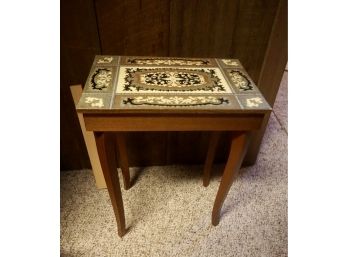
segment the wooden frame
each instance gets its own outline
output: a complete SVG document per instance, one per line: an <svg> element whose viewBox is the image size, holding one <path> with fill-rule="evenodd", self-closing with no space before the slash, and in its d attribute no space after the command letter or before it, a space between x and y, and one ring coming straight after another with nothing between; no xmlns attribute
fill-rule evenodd
<svg viewBox="0 0 348 257"><path fill-rule="evenodd" d="M250 136L250 132L259 129L269 111L265 111L262 113L251 113L211 114L177 114L173 113L135 114L112 114L84 113L83 117L87 130L91 131L95 134L97 148L102 168L118 226L118 234L121 238L126 232L124 209L118 174L114 171L117 165L115 158L115 147L113 143L115 133L116 135L116 141L123 140L122 136L124 132L139 131L212 131L212 135L207 159L204 170L204 186L209 185L210 172L220 131L231 131L233 133L229 155L223 174L214 204L212 214L212 224L215 226L219 224L221 208L232 184L234 178L240 167L246 152ZM124 145L122 152L126 151L124 142L120 143ZM125 162L121 166L126 167Z"/></svg>

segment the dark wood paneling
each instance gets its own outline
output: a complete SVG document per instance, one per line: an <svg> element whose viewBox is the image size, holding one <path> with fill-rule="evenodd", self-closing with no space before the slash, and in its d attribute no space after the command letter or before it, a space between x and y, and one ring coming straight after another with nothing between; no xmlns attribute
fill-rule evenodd
<svg viewBox="0 0 348 257"><path fill-rule="evenodd" d="M69 0L61 0L61 169L72 169L89 167L89 162L68 86L72 84L84 83L95 54L172 56L205 57L232 57L239 58L255 82L260 80L259 87L269 101L273 104L280 82L284 56L277 56L278 48L287 43L287 38L282 37L277 44L269 44L272 27L280 0L192 0L188 1L178 0ZM129 148L131 165L142 165L176 163L203 163L208 140L206 133L181 133L137 133L127 136ZM228 142L226 135L221 138L216 160L224 162L227 156ZM256 160L257 151L263 135L262 131L251 144L254 150L246 156L251 160ZM266 66L265 57L269 60ZM281 58L280 63L276 58Z"/></svg>
<svg viewBox="0 0 348 257"><path fill-rule="evenodd" d="M168 56L169 8L169 1L157 0L97 0L95 2L101 45L102 54L133 55L149 55Z"/></svg>
<svg viewBox="0 0 348 257"><path fill-rule="evenodd" d="M95 54L100 53L97 27L94 10L94 5L92 0L61 0L61 37L60 70L61 74L60 89L60 152L61 170L72 169L78 169L90 167L90 164L77 117L74 104L71 95L69 87L72 84L79 84L84 83L86 79Z"/></svg>
<svg viewBox="0 0 348 257"><path fill-rule="evenodd" d="M267 50L265 56L260 74L258 86L269 103L273 106L275 101L276 97L281 81L288 59L288 0L280 0L280 2L277 10L277 14L274 21L270 38L269 38ZM252 135L252 140L245 158L244 164L248 165L253 164L256 162L261 143L269 120L269 115L267 115L260 130Z"/></svg>
<svg viewBox="0 0 348 257"><path fill-rule="evenodd" d="M130 166L137 166L160 165L165 165L166 163L167 136L168 132L149 132L145 133L139 132L133 132L131 133L127 133L127 150L129 154L129 160Z"/></svg>
<svg viewBox="0 0 348 257"><path fill-rule="evenodd" d="M102 54L131 55L167 56L169 43L169 1L157 0L97 0L95 2L101 46ZM130 159L129 161L131 166L161 165L167 164L167 133L127 133L127 142Z"/></svg>
<svg viewBox="0 0 348 257"><path fill-rule="evenodd" d="M207 0L203 1L197 0L188 1L172 0L170 11L170 56L209 57L231 57L240 59L243 65L254 81L258 82L260 72L263 62L279 1L280 0L261 1L263 0L243 0L239 1L221 0ZM202 159L202 149L199 149L200 141L207 143L207 136L198 134L192 134L190 138L191 145L196 146L192 150L193 154L183 159L186 163L201 163ZM217 150L217 162L223 162L227 159L228 139L224 134L221 139L222 143L221 147ZM174 149L168 151L178 154L179 149L176 149L176 144L169 144ZM180 142L182 136L175 135L176 140ZM259 141L252 147L259 146ZM277 93L278 88L274 89Z"/></svg>
<svg viewBox="0 0 348 257"><path fill-rule="evenodd" d="M239 3L236 19L236 24L230 51L229 56L239 58L248 73L257 84L258 82L259 76L266 50L277 8L279 0L269 0L265 1L261 0L241 0Z"/></svg>
<svg viewBox="0 0 348 257"><path fill-rule="evenodd" d="M172 0L170 11L170 56L208 57L225 57L229 55L235 27L238 7L238 1L222 0L218 1L214 0L203 1L199 0L186 1L178 0Z"/></svg>

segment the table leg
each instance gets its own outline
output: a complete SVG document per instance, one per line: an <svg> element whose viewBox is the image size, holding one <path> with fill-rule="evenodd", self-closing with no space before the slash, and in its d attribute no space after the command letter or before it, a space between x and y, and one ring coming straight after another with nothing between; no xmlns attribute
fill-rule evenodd
<svg viewBox="0 0 348 257"><path fill-rule="evenodd" d="M232 184L234 176L238 171L241 165L243 159L245 155L248 141L249 137L246 132L236 132L233 136L229 154L228 158L222 177L218 191L216 197L212 213L212 224L215 226L219 224L220 218L220 214L221 208L226 197Z"/></svg>
<svg viewBox="0 0 348 257"><path fill-rule="evenodd" d="M118 175L116 162L115 147L114 134L105 132L95 132L95 136L98 153L102 169L106 183L107 187L114 211L118 227L118 234L121 238L126 232L125 223L125 219L123 203L120 185Z"/></svg>
<svg viewBox="0 0 348 257"><path fill-rule="evenodd" d="M124 186L125 190L127 190L131 187L130 182L130 176L128 159L127 150L126 146L125 133L116 133L116 140L119 156L120 158L119 163L122 171Z"/></svg>
<svg viewBox="0 0 348 257"><path fill-rule="evenodd" d="M221 133L220 131L214 131L212 132L211 133L208 147L208 151L204 167L203 180L203 184L206 188L209 184L211 175L211 171L215 155L218 143Z"/></svg>

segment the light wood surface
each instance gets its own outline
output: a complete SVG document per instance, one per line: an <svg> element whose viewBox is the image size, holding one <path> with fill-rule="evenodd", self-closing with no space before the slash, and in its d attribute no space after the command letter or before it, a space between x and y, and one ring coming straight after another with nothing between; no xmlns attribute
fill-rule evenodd
<svg viewBox="0 0 348 257"><path fill-rule="evenodd" d="M96 146L96 143L93 132L89 131L86 131L85 123L83 117L82 113L77 113L81 129L84 139L91 164L96 183L97 188L100 189L106 188L106 185L101 166ZM82 86L80 85L73 85L71 86L70 87L71 93L75 104L77 104L81 96L82 92Z"/></svg>

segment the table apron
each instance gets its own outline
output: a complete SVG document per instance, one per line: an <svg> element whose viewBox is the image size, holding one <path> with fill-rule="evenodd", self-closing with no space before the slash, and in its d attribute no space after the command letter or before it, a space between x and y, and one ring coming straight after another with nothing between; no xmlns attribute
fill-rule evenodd
<svg viewBox="0 0 348 257"><path fill-rule="evenodd" d="M92 115L84 114L84 118L86 129L90 131L168 131L244 131L257 130L261 127L264 116L263 114L240 116L204 116L202 117L198 115L194 116L114 116Z"/></svg>

